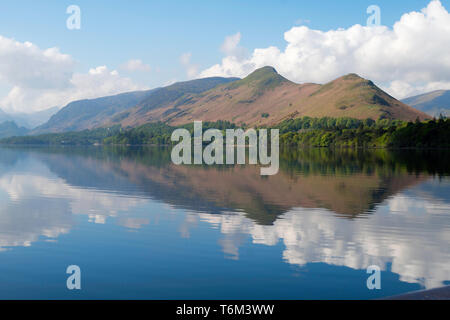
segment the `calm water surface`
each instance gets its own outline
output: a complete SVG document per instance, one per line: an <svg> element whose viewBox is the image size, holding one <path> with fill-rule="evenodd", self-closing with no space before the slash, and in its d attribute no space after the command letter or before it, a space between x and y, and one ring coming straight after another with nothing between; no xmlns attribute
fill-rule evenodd
<svg viewBox="0 0 450 320"><path fill-rule="evenodd" d="M307 150L283 153L279 174L261 178L258 166L176 166L171 163L169 150L157 148L85 148L77 147L55 148L5 148L0 148L0 298L5 299L353 299L370 299L450 284L450 156L445 151L413 152ZM82 291L69 291L66 287L66 267L77 264L82 269ZM381 290L368 290L366 267L377 264L381 269Z"/></svg>

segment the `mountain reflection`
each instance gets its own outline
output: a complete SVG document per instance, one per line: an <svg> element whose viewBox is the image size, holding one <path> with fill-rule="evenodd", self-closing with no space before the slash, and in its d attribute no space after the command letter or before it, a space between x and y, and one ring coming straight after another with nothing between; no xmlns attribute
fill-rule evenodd
<svg viewBox="0 0 450 320"><path fill-rule="evenodd" d="M157 148L1 148L0 157L0 250L18 246L29 246L41 237L52 239L67 233L75 226L75 215L86 215L90 222L104 224L111 218L117 224L130 229L138 229L150 222L149 218L134 216L133 209L152 201L157 201L186 212L185 221L181 229L182 235L187 237L197 223L202 222L218 228L223 235L220 244L224 253L229 257L239 259L239 247L250 236L252 243L273 246L281 241L284 246L282 259L287 263L301 266L311 263L319 262L359 269L375 263L400 275L400 280L435 287L450 279L450 226L449 182L445 155L435 152L417 154L411 151L396 153L381 150L368 152L349 150L340 151L320 150L307 150L282 153L280 172L276 176L261 177L257 166L177 166L170 163L170 150Z"/></svg>

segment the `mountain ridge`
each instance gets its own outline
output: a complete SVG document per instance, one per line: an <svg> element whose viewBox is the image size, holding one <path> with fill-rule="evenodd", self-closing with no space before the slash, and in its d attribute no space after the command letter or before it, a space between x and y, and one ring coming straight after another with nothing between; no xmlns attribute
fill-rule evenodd
<svg viewBox="0 0 450 320"><path fill-rule="evenodd" d="M24 127L20 127L13 121L6 121L0 123L0 139L16 136L22 136L26 135L29 131L28 129Z"/></svg>
<svg viewBox="0 0 450 320"><path fill-rule="evenodd" d="M11 121L15 122L19 126L24 127L28 129L32 129L47 122L53 114L57 113L59 109L58 107L53 107L47 109L30 113L10 113L3 111L0 107L0 123L7 121Z"/></svg>
<svg viewBox="0 0 450 320"><path fill-rule="evenodd" d="M430 92L406 98L402 100L405 103L412 106L417 109L439 118L440 114L446 116L450 116L450 90L436 90Z"/></svg>
<svg viewBox="0 0 450 320"><path fill-rule="evenodd" d="M32 134L53 133L68 131L76 131L89 129L97 123L99 123L104 116L110 116L133 106L137 103L147 94L159 88L145 91L136 91L92 99L84 99L71 102L61 109L44 124L36 128L31 132Z"/></svg>
<svg viewBox="0 0 450 320"><path fill-rule="evenodd" d="M282 77L273 68L264 70L260 69L252 73L247 77L230 84L216 88L199 97L193 97L189 105L179 106L174 112L167 113L172 109L156 110L139 118L124 119L123 125L135 127L155 118L173 125L178 125L198 120L210 121L225 120L239 124L256 125L273 125L288 119L306 116L315 117L348 117L360 119L372 118L373 119L386 118L413 121L417 118L423 120L431 117L410 107L397 100L377 87L372 81L364 79L355 74L348 74L323 85L309 83L297 84ZM252 80L257 74L264 75L259 82Z"/></svg>
<svg viewBox="0 0 450 320"><path fill-rule="evenodd" d="M169 86L146 91L138 99L134 96L136 92L121 94L130 95L134 98L119 106L114 100L120 95L72 102L62 109L45 124L32 133L59 132L92 129L119 125L124 128L134 127L153 122L163 122L173 125L185 124L195 120L212 121L224 120L239 124L254 126L274 125L288 119L306 116L315 117L349 117L359 119L375 119L386 118L413 121L417 118L423 120L431 117L425 113L417 110L397 100L379 88L371 81L352 73L345 75L323 85L311 83L298 84L282 77L273 67L268 66L255 70L243 79L213 77L180 82ZM101 104L91 103L100 100ZM88 106L80 106L89 102Z"/></svg>
<svg viewBox="0 0 450 320"><path fill-rule="evenodd" d="M115 95L91 99L86 99L74 101L69 103L56 114L46 123L31 132L35 135L45 133L57 133L69 131L78 131L97 128L104 127L110 122L114 125L121 121L123 117L127 117L127 112L135 107L145 108L149 110L162 106L166 103L174 100L172 91L181 90L173 95L178 99L188 92L198 93L215 86L220 83L229 81L233 81L237 78L223 78L215 77L176 83L166 87L161 87L149 90L128 92ZM153 97L151 102L156 105L151 105L146 98Z"/></svg>

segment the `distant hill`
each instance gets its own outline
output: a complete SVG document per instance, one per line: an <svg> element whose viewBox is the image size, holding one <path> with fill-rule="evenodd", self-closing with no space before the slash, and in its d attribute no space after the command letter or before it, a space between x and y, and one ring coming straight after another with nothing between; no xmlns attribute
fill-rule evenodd
<svg viewBox="0 0 450 320"><path fill-rule="evenodd" d="M0 123L0 139L16 136L23 136L25 135L30 131L26 128L17 126L16 122L11 121L8 121Z"/></svg>
<svg viewBox="0 0 450 320"><path fill-rule="evenodd" d="M13 118L17 125L25 127L29 129L33 129L40 125L46 123L52 116L58 112L59 108L57 107L53 107L45 110L29 113L24 113L10 114Z"/></svg>
<svg viewBox="0 0 450 320"><path fill-rule="evenodd" d="M419 95L407 98L401 101L415 108L438 118L440 114L450 116L450 90L438 90L435 91Z"/></svg>
<svg viewBox="0 0 450 320"><path fill-rule="evenodd" d="M128 116L121 119L120 123L123 127L136 126L155 121L163 121L173 125L185 124L197 120L211 121L224 120L239 124L244 123L248 125L273 125L287 119L306 116L315 117L349 117L359 119L371 118L376 119L384 118L404 120L426 119L431 117L426 114L410 107L390 96L375 85L369 80L364 79L355 74L350 74L323 85L309 83L303 84L296 84L279 75L273 67L264 67L255 71L245 78L231 83L222 85L201 94L192 94L160 107L148 109L138 106L128 111Z"/></svg>
<svg viewBox="0 0 450 320"><path fill-rule="evenodd" d="M11 121L13 120L12 117L1 109L0 110L0 123L6 122L7 121Z"/></svg>
<svg viewBox="0 0 450 320"><path fill-rule="evenodd" d="M68 131L79 131L101 126L102 120L134 106L149 94L155 90L130 92L117 95L94 99L90 99L75 101L70 103L50 118L49 121L33 130L31 134L50 133L54 133Z"/></svg>
<svg viewBox="0 0 450 320"><path fill-rule="evenodd" d="M47 122L53 114L54 114L58 111L58 107L54 107L45 110L29 113L6 113L0 109L0 123L8 121L13 121L19 126L24 127L28 129L32 129Z"/></svg>
<svg viewBox="0 0 450 320"><path fill-rule="evenodd" d="M215 77L195 80L177 83L166 87L143 91L132 92L111 96L88 100L83 100L72 102L62 109L50 119L47 123L33 130L32 134L65 132L68 131L77 131L102 127L107 125L120 123L123 119L128 117L128 110L137 106L142 110L147 111L165 107L189 94L198 94L215 87L220 84L231 82L236 80L236 78L223 78Z"/></svg>
<svg viewBox="0 0 450 320"><path fill-rule="evenodd" d="M76 101L69 104L52 117L47 123L33 130L33 134L56 132L75 131L120 125L125 128L134 127L153 122L165 122L171 125L185 124L197 120L211 121L226 120L237 124L258 125L273 125L289 119L307 116L314 117L347 117L359 119L378 119L383 118L405 120L425 119L431 117L397 100L380 89L374 83L355 74L349 74L323 85L310 83L296 84L283 77L272 67L262 67L243 79L233 78L206 78L177 83L169 86L148 91L134 92L96 99Z"/></svg>

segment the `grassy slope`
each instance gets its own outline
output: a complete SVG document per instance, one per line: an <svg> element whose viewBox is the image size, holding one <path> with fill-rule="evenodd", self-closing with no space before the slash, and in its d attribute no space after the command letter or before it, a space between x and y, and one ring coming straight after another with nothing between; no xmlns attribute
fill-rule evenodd
<svg viewBox="0 0 450 320"><path fill-rule="evenodd" d="M55 115L45 124L34 130L33 134L53 132L75 131L120 125L124 128L135 127L151 122L163 121L173 125L185 124L197 120L210 121L225 120L238 124L256 126L277 124L287 119L306 116L319 117L350 117L360 119L370 118L375 119L384 118L408 120L425 119L427 115L404 104L385 93L371 82L352 73L324 85L312 84L296 84L279 75L273 67L264 67L255 71L241 81L236 78L208 78L176 83L166 87L143 92L134 92L108 97L72 102Z"/></svg>
<svg viewBox="0 0 450 320"><path fill-rule="evenodd" d="M53 133L71 131L78 131L95 128L106 118L114 115L115 113L120 112L137 104L142 99L152 91L140 91L132 92L111 96L94 99L88 99L71 102L50 118L48 122L33 130L32 134Z"/></svg>
<svg viewBox="0 0 450 320"><path fill-rule="evenodd" d="M375 119L384 118L393 119L410 120L430 118L429 116L402 103L381 90L370 81L353 74L344 76L324 85L312 84L296 84L282 77L272 67L265 67L257 70L244 79L225 85L219 86L199 95L192 95L183 101L178 100L164 108L150 110L140 117L135 116L123 121L122 125L141 125L149 121L164 121L174 125L184 124L197 120L212 121L225 120L240 124L245 124L253 126L277 124L287 119L306 116L317 117L350 117L360 119L370 118Z"/></svg>
<svg viewBox="0 0 450 320"><path fill-rule="evenodd" d="M32 134L53 133L57 133L71 131L79 131L89 129L94 129L104 127L110 127L116 125L131 115L134 107L140 110L135 116L141 118L146 111L164 107L177 100L181 99L187 94L197 94L215 87L220 84L236 80L236 78L207 78L177 83L167 87L144 91L129 92L117 95L92 99L88 99L71 102L57 113L47 122L34 130Z"/></svg>

